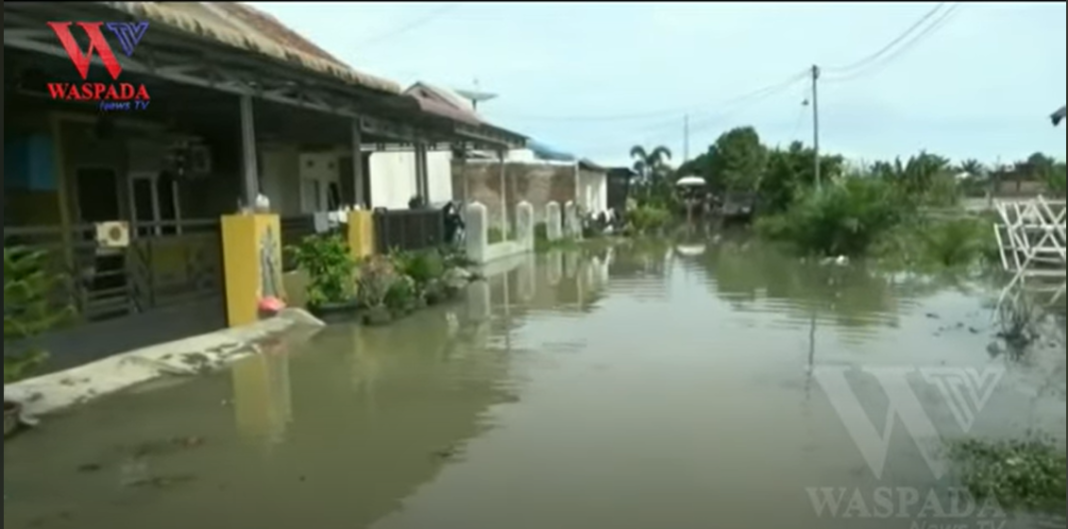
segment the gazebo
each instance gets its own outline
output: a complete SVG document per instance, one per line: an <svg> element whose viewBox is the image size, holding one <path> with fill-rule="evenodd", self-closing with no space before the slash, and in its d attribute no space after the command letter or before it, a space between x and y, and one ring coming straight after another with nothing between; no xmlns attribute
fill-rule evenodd
<svg viewBox="0 0 1068 529"><path fill-rule="evenodd" d="M1066 107L1062 106L1059 110L1055 112L1051 115L1051 119L1054 126L1059 126L1061 122L1065 120L1066 114Z"/></svg>

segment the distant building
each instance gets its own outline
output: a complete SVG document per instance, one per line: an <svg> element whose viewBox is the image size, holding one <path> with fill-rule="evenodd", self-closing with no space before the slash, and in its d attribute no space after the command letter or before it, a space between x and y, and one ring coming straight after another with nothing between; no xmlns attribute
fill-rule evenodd
<svg viewBox="0 0 1068 529"><path fill-rule="evenodd" d="M1062 121L1066 118L1066 107L1062 106L1060 109L1051 115L1051 119L1054 126L1059 126Z"/></svg>

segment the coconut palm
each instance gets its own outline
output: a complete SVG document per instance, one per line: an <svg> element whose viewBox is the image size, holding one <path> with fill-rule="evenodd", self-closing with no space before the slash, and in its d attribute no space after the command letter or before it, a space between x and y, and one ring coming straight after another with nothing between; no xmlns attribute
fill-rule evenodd
<svg viewBox="0 0 1068 529"><path fill-rule="evenodd" d="M634 146L630 151L631 158L635 160L633 168L640 175L642 180L647 183L659 177L666 175L669 169L668 163L672 157L672 153L667 147L659 146L649 150L641 146Z"/></svg>

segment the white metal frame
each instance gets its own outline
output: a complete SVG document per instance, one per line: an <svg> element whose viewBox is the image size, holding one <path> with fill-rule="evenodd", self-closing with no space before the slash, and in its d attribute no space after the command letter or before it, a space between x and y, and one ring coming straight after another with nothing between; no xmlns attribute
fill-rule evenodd
<svg viewBox="0 0 1068 529"><path fill-rule="evenodd" d="M1066 213L1065 201L1052 201L1040 196L1032 200L994 203L1001 220L994 228L1001 253L1003 269L1013 274L1013 278L1003 291L999 300L999 306L1021 290L1052 294L1051 303L1056 303L1064 299L1065 291L1066 265L1065 227Z"/></svg>

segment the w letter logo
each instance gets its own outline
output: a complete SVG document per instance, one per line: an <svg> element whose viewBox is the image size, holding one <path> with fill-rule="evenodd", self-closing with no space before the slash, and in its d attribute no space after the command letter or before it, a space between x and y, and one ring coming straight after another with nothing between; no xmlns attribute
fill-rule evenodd
<svg viewBox="0 0 1068 529"><path fill-rule="evenodd" d="M48 22L49 26L55 33L65 51L83 80L87 80L89 68L94 54L98 55L112 79L117 80L123 69L101 30L102 22L76 22L88 38L89 46L84 52L73 36L71 29L72 22L67 22ZM148 21L132 22L108 22L106 27L118 40L125 54L131 56L148 29Z"/></svg>

